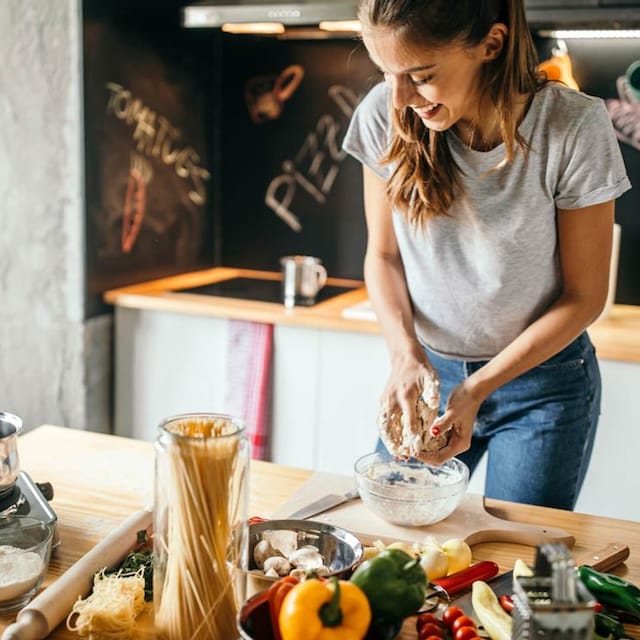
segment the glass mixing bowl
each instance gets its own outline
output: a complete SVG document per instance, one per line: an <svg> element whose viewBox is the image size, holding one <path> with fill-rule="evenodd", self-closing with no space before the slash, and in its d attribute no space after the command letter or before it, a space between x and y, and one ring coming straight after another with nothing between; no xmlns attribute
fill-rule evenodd
<svg viewBox="0 0 640 640"><path fill-rule="evenodd" d="M0 613L7 613L20 609L29 602L41 585L48 568L51 553L53 536L53 526L30 516L10 515L0 517Z"/></svg>
<svg viewBox="0 0 640 640"><path fill-rule="evenodd" d="M357 460L354 467L356 484L363 502L368 509L386 521L405 526L421 526L433 524L447 518L457 507L468 486L469 480L469 469L463 462L455 458L450 459L440 466L431 466L416 460L401 461L384 454L377 452L363 456Z"/></svg>

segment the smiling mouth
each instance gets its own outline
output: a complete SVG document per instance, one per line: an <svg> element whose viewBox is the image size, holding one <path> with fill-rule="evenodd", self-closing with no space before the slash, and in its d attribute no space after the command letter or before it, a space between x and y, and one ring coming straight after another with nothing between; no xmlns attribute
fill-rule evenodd
<svg viewBox="0 0 640 640"><path fill-rule="evenodd" d="M415 110L416 114L422 119L429 119L432 117L440 110L441 104L433 104L427 108Z"/></svg>

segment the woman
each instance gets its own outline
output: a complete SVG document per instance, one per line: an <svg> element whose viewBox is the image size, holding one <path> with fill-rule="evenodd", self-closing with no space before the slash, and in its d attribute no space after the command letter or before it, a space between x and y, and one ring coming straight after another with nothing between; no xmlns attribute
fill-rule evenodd
<svg viewBox="0 0 640 640"><path fill-rule="evenodd" d="M344 141L344 148L363 163L368 243L365 260L365 281L391 356L391 374L381 401L387 414L400 411L408 424L415 424L416 401L433 380L440 385L441 415L430 429L433 436L452 430L447 447L419 456L433 465L457 455L473 470L486 450L488 454L485 496L567 509L573 509L589 463L600 408L600 377L594 350L585 330L601 313L607 293L615 199L630 187L608 115L601 100L547 81L536 73L537 59L521 0L362 0L359 7L363 42L386 81L374 87L357 108Z"/></svg>

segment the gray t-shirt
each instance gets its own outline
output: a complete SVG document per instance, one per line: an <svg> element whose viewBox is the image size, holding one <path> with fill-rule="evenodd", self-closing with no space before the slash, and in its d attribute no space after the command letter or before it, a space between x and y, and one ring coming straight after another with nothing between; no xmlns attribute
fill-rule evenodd
<svg viewBox="0 0 640 640"><path fill-rule="evenodd" d="M445 133L452 155L461 171L466 196L455 201L450 211L452 217L440 216L428 222L424 230L415 230L398 210L393 212L393 224L414 309L416 331L420 342L442 356L470 360L490 359L505 347L548 308L561 292L561 277L556 228L556 208L575 209L615 199L631 187L604 101L557 85L548 85L535 95L518 131L532 145L526 160L519 152L511 164L488 174L504 157L504 144L484 153L469 149L451 129ZM346 151L386 179L393 169L378 162L390 140L392 124L389 88L383 82L372 89L356 109L342 145Z"/></svg>

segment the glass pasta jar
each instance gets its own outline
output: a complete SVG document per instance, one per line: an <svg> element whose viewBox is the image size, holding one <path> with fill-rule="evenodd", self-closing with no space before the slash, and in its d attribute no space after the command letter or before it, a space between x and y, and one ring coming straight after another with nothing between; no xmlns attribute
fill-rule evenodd
<svg viewBox="0 0 640 640"><path fill-rule="evenodd" d="M249 446L243 421L228 415L211 413L193 413L170 417L161 423L156 443L154 525L154 591L155 637L164 640L229 640L237 636L236 623L237 612L245 597L246 574L248 566L248 527L247 523Z"/></svg>

